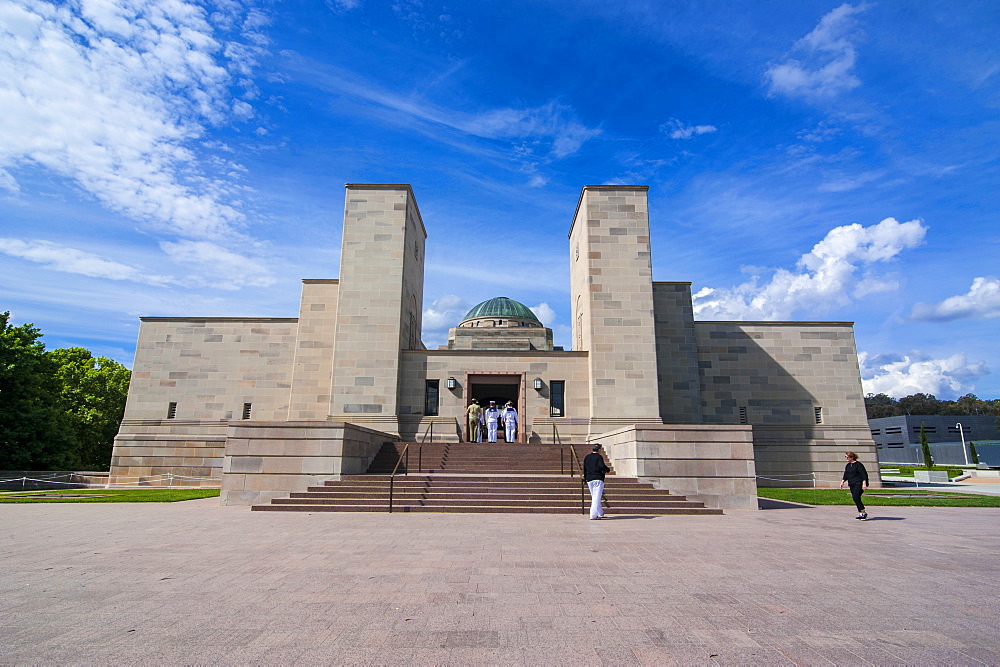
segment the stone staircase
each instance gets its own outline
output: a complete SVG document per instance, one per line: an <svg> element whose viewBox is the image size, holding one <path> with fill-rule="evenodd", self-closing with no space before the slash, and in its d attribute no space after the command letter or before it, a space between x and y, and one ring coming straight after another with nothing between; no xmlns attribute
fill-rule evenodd
<svg viewBox="0 0 1000 667"><path fill-rule="evenodd" d="M569 445L450 443L413 443L392 481L393 512L525 513L589 513L590 497L579 476L579 464L573 459ZM364 475L346 475L284 498L273 499L270 504L252 506L253 511L355 512L389 512L390 473L400 459L405 443L386 443ZM636 480L617 477L612 473L607 476L605 487L605 512L610 515L721 514L723 510L706 508L704 504ZM590 449L585 445L574 445L580 458ZM568 475L572 467L576 476Z"/></svg>

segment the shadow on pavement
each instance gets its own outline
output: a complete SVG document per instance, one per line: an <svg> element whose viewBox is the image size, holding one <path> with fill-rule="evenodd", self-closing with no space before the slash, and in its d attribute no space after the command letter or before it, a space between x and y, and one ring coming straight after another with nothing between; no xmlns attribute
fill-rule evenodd
<svg viewBox="0 0 1000 667"><path fill-rule="evenodd" d="M762 510L779 509L795 509L812 508L812 505L803 504L760 497L758 497L758 508Z"/></svg>

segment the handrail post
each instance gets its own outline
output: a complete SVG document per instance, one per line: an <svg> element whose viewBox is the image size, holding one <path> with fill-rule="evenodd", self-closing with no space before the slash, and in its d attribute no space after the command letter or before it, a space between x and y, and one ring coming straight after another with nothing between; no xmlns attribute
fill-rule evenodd
<svg viewBox="0 0 1000 667"><path fill-rule="evenodd" d="M581 477L581 484L580 488L581 494L581 515L586 515L586 505L584 489L586 482L583 475Z"/></svg>
<svg viewBox="0 0 1000 667"><path fill-rule="evenodd" d="M405 458L406 462L406 466L404 470L404 474L408 474L408 450L410 443L406 443L404 446L403 452L398 455L396 464L390 474L389 503L388 512L393 513L394 485L394 479L401 463L403 463Z"/></svg>
<svg viewBox="0 0 1000 667"><path fill-rule="evenodd" d="M422 472L422 445L421 445L419 446L418 447L418 472Z"/></svg>

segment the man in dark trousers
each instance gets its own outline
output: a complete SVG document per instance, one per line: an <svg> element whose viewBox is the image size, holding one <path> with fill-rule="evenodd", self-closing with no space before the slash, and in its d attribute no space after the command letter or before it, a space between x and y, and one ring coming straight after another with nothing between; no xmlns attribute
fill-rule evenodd
<svg viewBox="0 0 1000 667"><path fill-rule="evenodd" d="M861 497L865 489L867 489L869 484L869 480L867 471L865 467L858 459L858 455L852 451L848 451L844 453L847 460L844 474L839 488L843 488L844 482L848 483L852 496L858 510L859 514L856 519L863 520L867 520L868 516L865 506L862 501Z"/></svg>
<svg viewBox="0 0 1000 667"><path fill-rule="evenodd" d="M605 476L610 470L600 452L602 448L599 443L592 447L592 452L585 457L583 462L584 480L587 481L592 500L590 519L595 520L603 519L604 513L601 503L603 493Z"/></svg>

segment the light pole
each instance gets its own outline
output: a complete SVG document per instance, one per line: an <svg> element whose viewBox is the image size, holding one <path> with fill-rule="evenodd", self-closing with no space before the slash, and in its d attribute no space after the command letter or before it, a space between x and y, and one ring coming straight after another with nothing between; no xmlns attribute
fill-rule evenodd
<svg viewBox="0 0 1000 667"><path fill-rule="evenodd" d="M962 446L963 450L963 454L966 466L970 465L967 452L963 429L961 423L957 423L956 426L959 430L961 437Z"/></svg>

